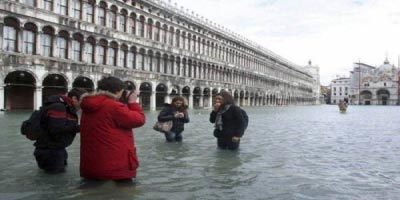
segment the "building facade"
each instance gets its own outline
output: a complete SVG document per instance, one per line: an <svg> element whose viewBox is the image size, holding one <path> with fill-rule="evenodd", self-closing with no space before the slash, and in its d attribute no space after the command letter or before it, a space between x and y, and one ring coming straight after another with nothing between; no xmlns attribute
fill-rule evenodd
<svg viewBox="0 0 400 200"><path fill-rule="evenodd" d="M351 74L351 89L352 93L351 98L351 103L359 105L397 105L399 99L398 86L398 82L399 78L397 69L393 64L392 66L386 58L383 64L378 67L371 66L361 63L354 63L354 68Z"/></svg>
<svg viewBox="0 0 400 200"><path fill-rule="evenodd" d="M340 100L344 100L347 102L349 101L350 91L350 78L338 78L331 81L331 97L330 99L332 104L338 104Z"/></svg>
<svg viewBox="0 0 400 200"><path fill-rule="evenodd" d="M322 100L323 102L323 97L321 94L320 75L319 70L320 70L319 66L315 65L312 65L311 59L308 63L308 65L303 68L307 71L308 71L313 78L313 87L312 91L313 91L312 95L315 101L315 104L320 104Z"/></svg>
<svg viewBox="0 0 400 200"><path fill-rule="evenodd" d="M157 0L118 0L114 1L108 0L5 0L0 6L0 98L0 109L10 110L19 109L37 109L42 105L43 99L50 95L63 92L75 87L85 88L91 91L95 90L97 81L103 76L112 75L123 79L129 87L139 91L139 101L145 109L154 110L165 102L169 102L171 97L178 95L186 97L190 108L212 107L212 95L222 90L230 91L240 106L255 106L289 104L312 104L316 102L312 96L314 85L312 76L293 63L254 43L182 8Z"/></svg>

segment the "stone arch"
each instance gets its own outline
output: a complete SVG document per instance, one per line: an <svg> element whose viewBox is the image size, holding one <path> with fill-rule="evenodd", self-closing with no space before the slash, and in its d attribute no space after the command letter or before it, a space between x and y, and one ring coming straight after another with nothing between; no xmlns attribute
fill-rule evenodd
<svg viewBox="0 0 400 200"><path fill-rule="evenodd" d="M93 81L89 78L85 76L80 76L76 77L72 84L72 88L81 88L86 90L90 92L94 91L94 85Z"/></svg>
<svg viewBox="0 0 400 200"><path fill-rule="evenodd" d="M52 74L48 74L43 80L42 84L43 88L42 93L42 99L44 100L48 98L46 97L52 96L50 95L64 94L68 91L68 80L63 74L53 73Z"/></svg>
<svg viewBox="0 0 400 200"><path fill-rule="evenodd" d="M202 90L201 89L199 86L195 86L197 87L194 87L193 92L193 107L196 108L200 108L202 104L201 104L200 100L201 101Z"/></svg>
<svg viewBox="0 0 400 200"><path fill-rule="evenodd" d="M390 92L386 89L380 89L376 92L377 98L377 102L378 100L377 104L380 105L386 105L390 104Z"/></svg>
<svg viewBox="0 0 400 200"><path fill-rule="evenodd" d="M143 109L148 110L150 110L151 100L152 88L152 84L147 82L142 82L139 88L140 93L139 95L139 99Z"/></svg>
<svg viewBox="0 0 400 200"><path fill-rule="evenodd" d="M36 86L37 80L32 72L24 70L17 70L7 74L4 81L5 89L5 95L4 104L6 110L16 110L25 109L34 110L34 93Z"/></svg>
<svg viewBox="0 0 400 200"><path fill-rule="evenodd" d="M156 109L161 108L164 106L166 96L168 95L168 89L167 85L163 83L159 83L156 87Z"/></svg>

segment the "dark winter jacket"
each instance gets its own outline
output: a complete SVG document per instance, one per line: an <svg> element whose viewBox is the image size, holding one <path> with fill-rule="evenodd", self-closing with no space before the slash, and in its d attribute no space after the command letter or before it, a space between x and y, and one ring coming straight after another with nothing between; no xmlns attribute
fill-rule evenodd
<svg viewBox="0 0 400 200"><path fill-rule="evenodd" d="M214 136L218 138L223 137L240 137L244 134L245 124L245 120L239 107L235 105L231 105L229 109L222 114L222 124L223 122L222 128L223 126L222 131L217 129L214 130ZM217 113L216 111L212 111L210 115L210 122L215 124Z"/></svg>
<svg viewBox="0 0 400 200"><path fill-rule="evenodd" d="M71 99L69 97L61 95L55 95L47 98L44 104L46 107L47 111L43 119L44 121L44 133L34 144L35 147L40 148L58 149L62 149L70 145L73 141L76 135L79 131L78 117L76 113L76 109L72 105Z"/></svg>
<svg viewBox="0 0 400 200"><path fill-rule="evenodd" d="M172 119L173 125L171 131L175 133L180 133L184 131L184 123L188 123L190 121L189 118L188 114L186 110L182 113L184 113L184 118L176 118L174 117L175 113L180 112L177 108L170 104L165 104L164 108L163 109L159 114L158 117L158 121L160 122L171 121Z"/></svg>

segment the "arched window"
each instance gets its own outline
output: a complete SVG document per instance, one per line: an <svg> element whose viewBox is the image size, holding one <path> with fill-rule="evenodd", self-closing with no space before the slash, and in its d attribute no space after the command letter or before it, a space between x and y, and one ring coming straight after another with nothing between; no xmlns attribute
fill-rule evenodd
<svg viewBox="0 0 400 200"><path fill-rule="evenodd" d="M85 45L85 54L86 62L90 63L94 63L94 51L95 45L96 43L94 38L93 37L89 37L86 42Z"/></svg>
<svg viewBox="0 0 400 200"><path fill-rule="evenodd" d="M119 16L119 29L124 32L128 31L126 30L127 18L127 12L124 8L122 11L121 9L121 14Z"/></svg>
<svg viewBox="0 0 400 200"><path fill-rule="evenodd" d="M95 1L93 0L86 0L84 1L85 15L85 19L87 22L94 23L94 7Z"/></svg>
<svg viewBox="0 0 400 200"><path fill-rule="evenodd" d="M186 45L185 46L186 42L186 33L184 32L182 32L181 43L181 48L184 49L185 49Z"/></svg>
<svg viewBox="0 0 400 200"><path fill-rule="evenodd" d="M165 54L164 53L163 60L163 73L167 73L168 71L168 56Z"/></svg>
<svg viewBox="0 0 400 200"><path fill-rule="evenodd" d="M109 12L109 26L114 29L118 28L117 27L116 18L117 20L117 10L118 10L116 6L112 6L111 8L111 12Z"/></svg>
<svg viewBox="0 0 400 200"><path fill-rule="evenodd" d="M150 71L154 71L154 66L153 66L154 64L152 63L155 63L154 60L153 52L151 51L149 51L148 54L148 70Z"/></svg>
<svg viewBox="0 0 400 200"><path fill-rule="evenodd" d="M57 54L59 58L64 58L65 60L68 56L68 40L69 36L68 32L65 31L61 31L60 30L59 35L57 38Z"/></svg>
<svg viewBox="0 0 400 200"><path fill-rule="evenodd" d="M154 33L155 35L155 39L156 41L160 41L160 23L158 22L156 22Z"/></svg>
<svg viewBox="0 0 400 200"><path fill-rule="evenodd" d="M152 19L148 19L147 28L147 38L152 39L153 33L153 23Z"/></svg>
<svg viewBox="0 0 400 200"><path fill-rule="evenodd" d="M168 35L168 27L169 26L165 25L163 27L163 32L162 43L166 44L167 43Z"/></svg>
<svg viewBox="0 0 400 200"><path fill-rule="evenodd" d="M53 9L53 0L44 0L42 1L43 9L50 11L54 10Z"/></svg>
<svg viewBox="0 0 400 200"><path fill-rule="evenodd" d="M128 49L127 45L123 44L122 44L120 49L119 56L119 65L123 67L127 67L127 64L126 60L128 53Z"/></svg>
<svg viewBox="0 0 400 200"><path fill-rule="evenodd" d="M138 64L137 69L144 70L144 50L142 49L140 49L138 56L137 54L137 58Z"/></svg>
<svg viewBox="0 0 400 200"><path fill-rule="evenodd" d="M102 2L100 2L100 6L98 10L98 23L103 26L106 26L106 7L107 7L106 3Z"/></svg>
<svg viewBox="0 0 400 200"><path fill-rule="evenodd" d="M97 58L96 60L98 64L106 64L106 62L104 61L106 61L105 57L106 53L106 49L108 45L107 41L103 39L101 40L100 40L96 48L96 52Z"/></svg>
<svg viewBox="0 0 400 200"><path fill-rule="evenodd" d="M108 65L111 65L116 66L116 57L118 46L119 45L115 42L111 42L110 46L109 46L107 55L108 57Z"/></svg>
<svg viewBox="0 0 400 200"><path fill-rule="evenodd" d="M57 13L59 13L61 15L68 16L68 0L58 0L57 7Z"/></svg>
<svg viewBox="0 0 400 200"><path fill-rule="evenodd" d="M156 72L159 72L160 74L161 70L161 57L160 53L156 53Z"/></svg>
<svg viewBox="0 0 400 200"><path fill-rule="evenodd" d="M173 46L174 33L174 29L171 25L170 30L170 35L168 44L171 46Z"/></svg>
<svg viewBox="0 0 400 200"><path fill-rule="evenodd" d="M187 41L187 50L189 50L190 52L191 48L191 42L192 38L191 40L192 35L189 33L188 32Z"/></svg>
<svg viewBox="0 0 400 200"><path fill-rule="evenodd" d="M129 29L130 33L133 33L131 34L136 35L136 15L133 13L132 13L129 19Z"/></svg>
<svg viewBox="0 0 400 200"><path fill-rule="evenodd" d="M78 18L79 20L81 17L81 13L82 7L81 0L72 0L72 14L74 18Z"/></svg>
<svg viewBox="0 0 400 200"><path fill-rule="evenodd" d="M23 40L23 52L26 54L31 54L31 55L35 54L36 44L36 39L37 29L36 25L35 25L31 23L28 23L24 25Z"/></svg>
<svg viewBox="0 0 400 200"><path fill-rule="evenodd" d="M139 36L143 37L145 36L144 32L145 22L145 18L142 16L140 16L139 27L138 26Z"/></svg>
<svg viewBox="0 0 400 200"><path fill-rule="evenodd" d="M4 36L3 43L3 50L12 52L16 52L18 50L17 47L17 35L18 31L19 23L16 19L10 18L5 18L4 21L3 38Z"/></svg>
<svg viewBox="0 0 400 200"><path fill-rule="evenodd" d="M128 55L128 68L133 69L137 68L135 67L136 55L136 48L134 47L132 47L129 52Z"/></svg>
<svg viewBox="0 0 400 200"><path fill-rule="evenodd" d="M83 36L81 34L77 33L76 32L73 36L72 45L72 59L75 61L82 61L82 54Z"/></svg>
<svg viewBox="0 0 400 200"><path fill-rule="evenodd" d="M180 30L177 30L176 33L176 38L175 36L176 40L175 42L177 43L175 45L178 49L180 46Z"/></svg>
<svg viewBox="0 0 400 200"><path fill-rule="evenodd" d="M52 51L53 45L52 41L54 34L54 29L51 27L48 26L43 28L43 33L41 36L41 50L42 50L41 54L42 56L46 56L48 57L53 56L53 52Z"/></svg>
<svg viewBox="0 0 400 200"><path fill-rule="evenodd" d="M196 37L194 34L192 37L193 41L192 39L192 48L191 48L193 52L196 52Z"/></svg>
<svg viewBox="0 0 400 200"><path fill-rule="evenodd" d="M174 56L170 56L170 61L169 59L170 63L169 65L170 69L169 70L170 74L174 74L175 72L175 60Z"/></svg>

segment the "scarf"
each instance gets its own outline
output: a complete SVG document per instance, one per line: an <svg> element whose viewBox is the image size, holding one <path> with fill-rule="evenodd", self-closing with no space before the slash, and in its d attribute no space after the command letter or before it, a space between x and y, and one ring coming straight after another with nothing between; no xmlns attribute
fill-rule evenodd
<svg viewBox="0 0 400 200"><path fill-rule="evenodd" d="M223 130L222 114L228 110L230 108L231 104L229 104L225 105L222 109L219 109L216 116L215 127L217 129L221 131Z"/></svg>

